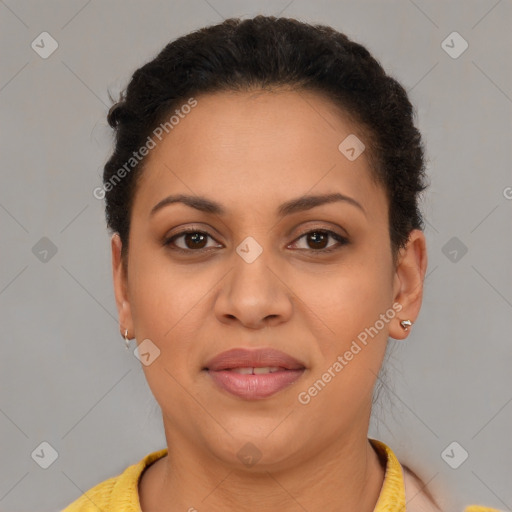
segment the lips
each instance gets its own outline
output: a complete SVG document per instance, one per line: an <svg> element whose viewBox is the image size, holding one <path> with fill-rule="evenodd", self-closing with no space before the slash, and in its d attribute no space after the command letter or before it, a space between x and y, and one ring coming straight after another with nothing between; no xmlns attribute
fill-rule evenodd
<svg viewBox="0 0 512 512"><path fill-rule="evenodd" d="M222 353L209 360L206 364L205 369L211 371L230 370L236 368L270 368L277 367L287 370L295 370L304 369L305 365L300 361L281 351L269 348L257 349L250 349L236 348Z"/></svg>
<svg viewBox="0 0 512 512"><path fill-rule="evenodd" d="M255 349L251 350L238 348L219 354L209 361L204 369L211 378L213 383L222 391L246 400L254 400L265 399L291 385L301 377L306 369L304 364L286 353L273 349Z"/></svg>

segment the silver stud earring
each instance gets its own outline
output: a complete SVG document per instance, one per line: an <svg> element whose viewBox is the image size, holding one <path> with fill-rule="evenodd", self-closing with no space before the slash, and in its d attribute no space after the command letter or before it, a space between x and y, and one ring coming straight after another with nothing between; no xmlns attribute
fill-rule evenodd
<svg viewBox="0 0 512 512"><path fill-rule="evenodd" d="M409 320L404 320L400 322L400 324L405 331L408 331L408 329L412 324L413 323Z"/></svg>
<svg viewBox="0 0 512 512"><path fill-rule="evenodd" d="M127 351L129 349L130 345L130 341L127 336L128 334L128 329L126 329L125 332L124 337Z"/></svg>

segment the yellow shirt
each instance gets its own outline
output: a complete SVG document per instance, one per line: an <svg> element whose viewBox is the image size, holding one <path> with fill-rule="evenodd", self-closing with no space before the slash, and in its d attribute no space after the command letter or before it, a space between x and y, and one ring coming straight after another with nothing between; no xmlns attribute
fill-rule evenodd
<svg viewBox="0 0 512 512"><path fill-rule="evenodd" d="M93 487L60 512L96 512L100 510L106 512L141 512L138 491L138 481L145 468L158 459L166 455L169 449L165 448L147 455L137 463L130 466L117 476L109 478ZM401 465L392 450L383 442L373 439L369 439L376 450L386 461L386 469L383 484L374 512L405 512L405 487ZM473 505L465 508L464 512L500 512L499 510L480 506Z"/></svg>

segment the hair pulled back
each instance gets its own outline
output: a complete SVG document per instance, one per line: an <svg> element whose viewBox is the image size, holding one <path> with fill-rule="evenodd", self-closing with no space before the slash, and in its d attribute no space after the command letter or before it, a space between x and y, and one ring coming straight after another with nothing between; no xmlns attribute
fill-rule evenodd
<svg viewBox="0 0 512 512"><path fill-rule="evenodd" d="M425 228L418 204L419 193L426 189L424 156L420 133L413 123L413 108L403 87L387 73L367 49L329 26L308 24L293 19L259 15L250 19L230 18L219 24L199 29L167 44L155 58L135 71L126 89L107 114L108 122L115 131L115 147L104 168L103 178L107 226L121 236L124 260L127 256L131 211L138 178L142 173L144 158L114 184L114 178L145 142L155 128L178 107L194 96L221 91L244 91L285 86L298 90L312 90L324 95L356 121L367 136L364 142L371 158L371 178L385 189L389 206L388 221L391 247L394 263L400 248L405 247L411 230Z"/></svg>

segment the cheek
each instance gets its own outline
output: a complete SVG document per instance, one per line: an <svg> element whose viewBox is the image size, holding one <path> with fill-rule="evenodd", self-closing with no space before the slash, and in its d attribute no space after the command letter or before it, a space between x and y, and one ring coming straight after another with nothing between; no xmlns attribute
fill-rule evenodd
<svg viewBox="0 0 512 512"><path fill-rule="evenodd" d="M304 388L300 390L304 401L311 401L304 407L304 412L309 415L324 415L327 409L331 413L325 420L333 429L348 428L356 416L365 414L371 403L376 379L380 369L385 352L387 341L388 323L382 323L381 315L390 310L387 289L389 284L382 279L383 274L376 269L351 268L348 272L341 272L324 282L329 283L330 290L328 294L322 294L319 288L308 296L307 307L318 314L322 321L316 337L320 357ZM388 321L393 317L390 313Z"/></svg>
<svg viewBox="0 0 512 512"><path fill-rule="evenodd" d="M334 354L343 353L358 336L378 320L381 313L385 313L390 306L389 299L391 291L389 280L385 279L386 274L381 264L371 265L365 262L354 264L341 264L330 272L321 276L317 275L313 278L301 278L294 287L294 291L304 304L297 306L303 310L300 314L309 318L310 329L315 329L320 350L325 358L333 358ZM387 327L378 335L386 337Z"/></svg>
<svg viewBox="0 0 512 512"><path fill-rule="evenodd" d="M183 272L169 261L164 255L152 253L148 249L147 254L141 251L133 256L132 260L133 268L133 273L130 278L131 298L131 311L137 331L137 337L142 336L152 339L157 343L167 344L186 324L187 315L205 292L198 284L197 280Z"/></svg>
<svg viewBox="0 0 512 512"><path fill-rule="evenodd" d="M131 254L133 271L130 277L130 296L132 316L136 335L139 344L148 338L156 347L154 354L159 354L147 365L140 361L147 383L162 410L170 410L178 404L187 405L187 395L182 388L190 386L190 368L196 367L198 357L197 348L192 341L197 338L192 331L198 324L194 308L200 307L200 301L206 292L197 280L173 266L165 256L156 255L154 248L151 253L141 251Z"/></svg>
<svg viewBox="0 0 512 512"><path fill-rule="evenodd" d="M163 258L157 257L153 254L151 258L133 257L134 272L130 281L132 317L138 344L147 338L157 347L153 349L158 356L149 365L141 364L149 386L161 406L169 402L182 400L183 390L182 386L187 386L191 377L190 370L198 365L200 347L193 341L198 338L197 331L201 324L196 315L207 290L198 280L179 271Z"/></svg>

